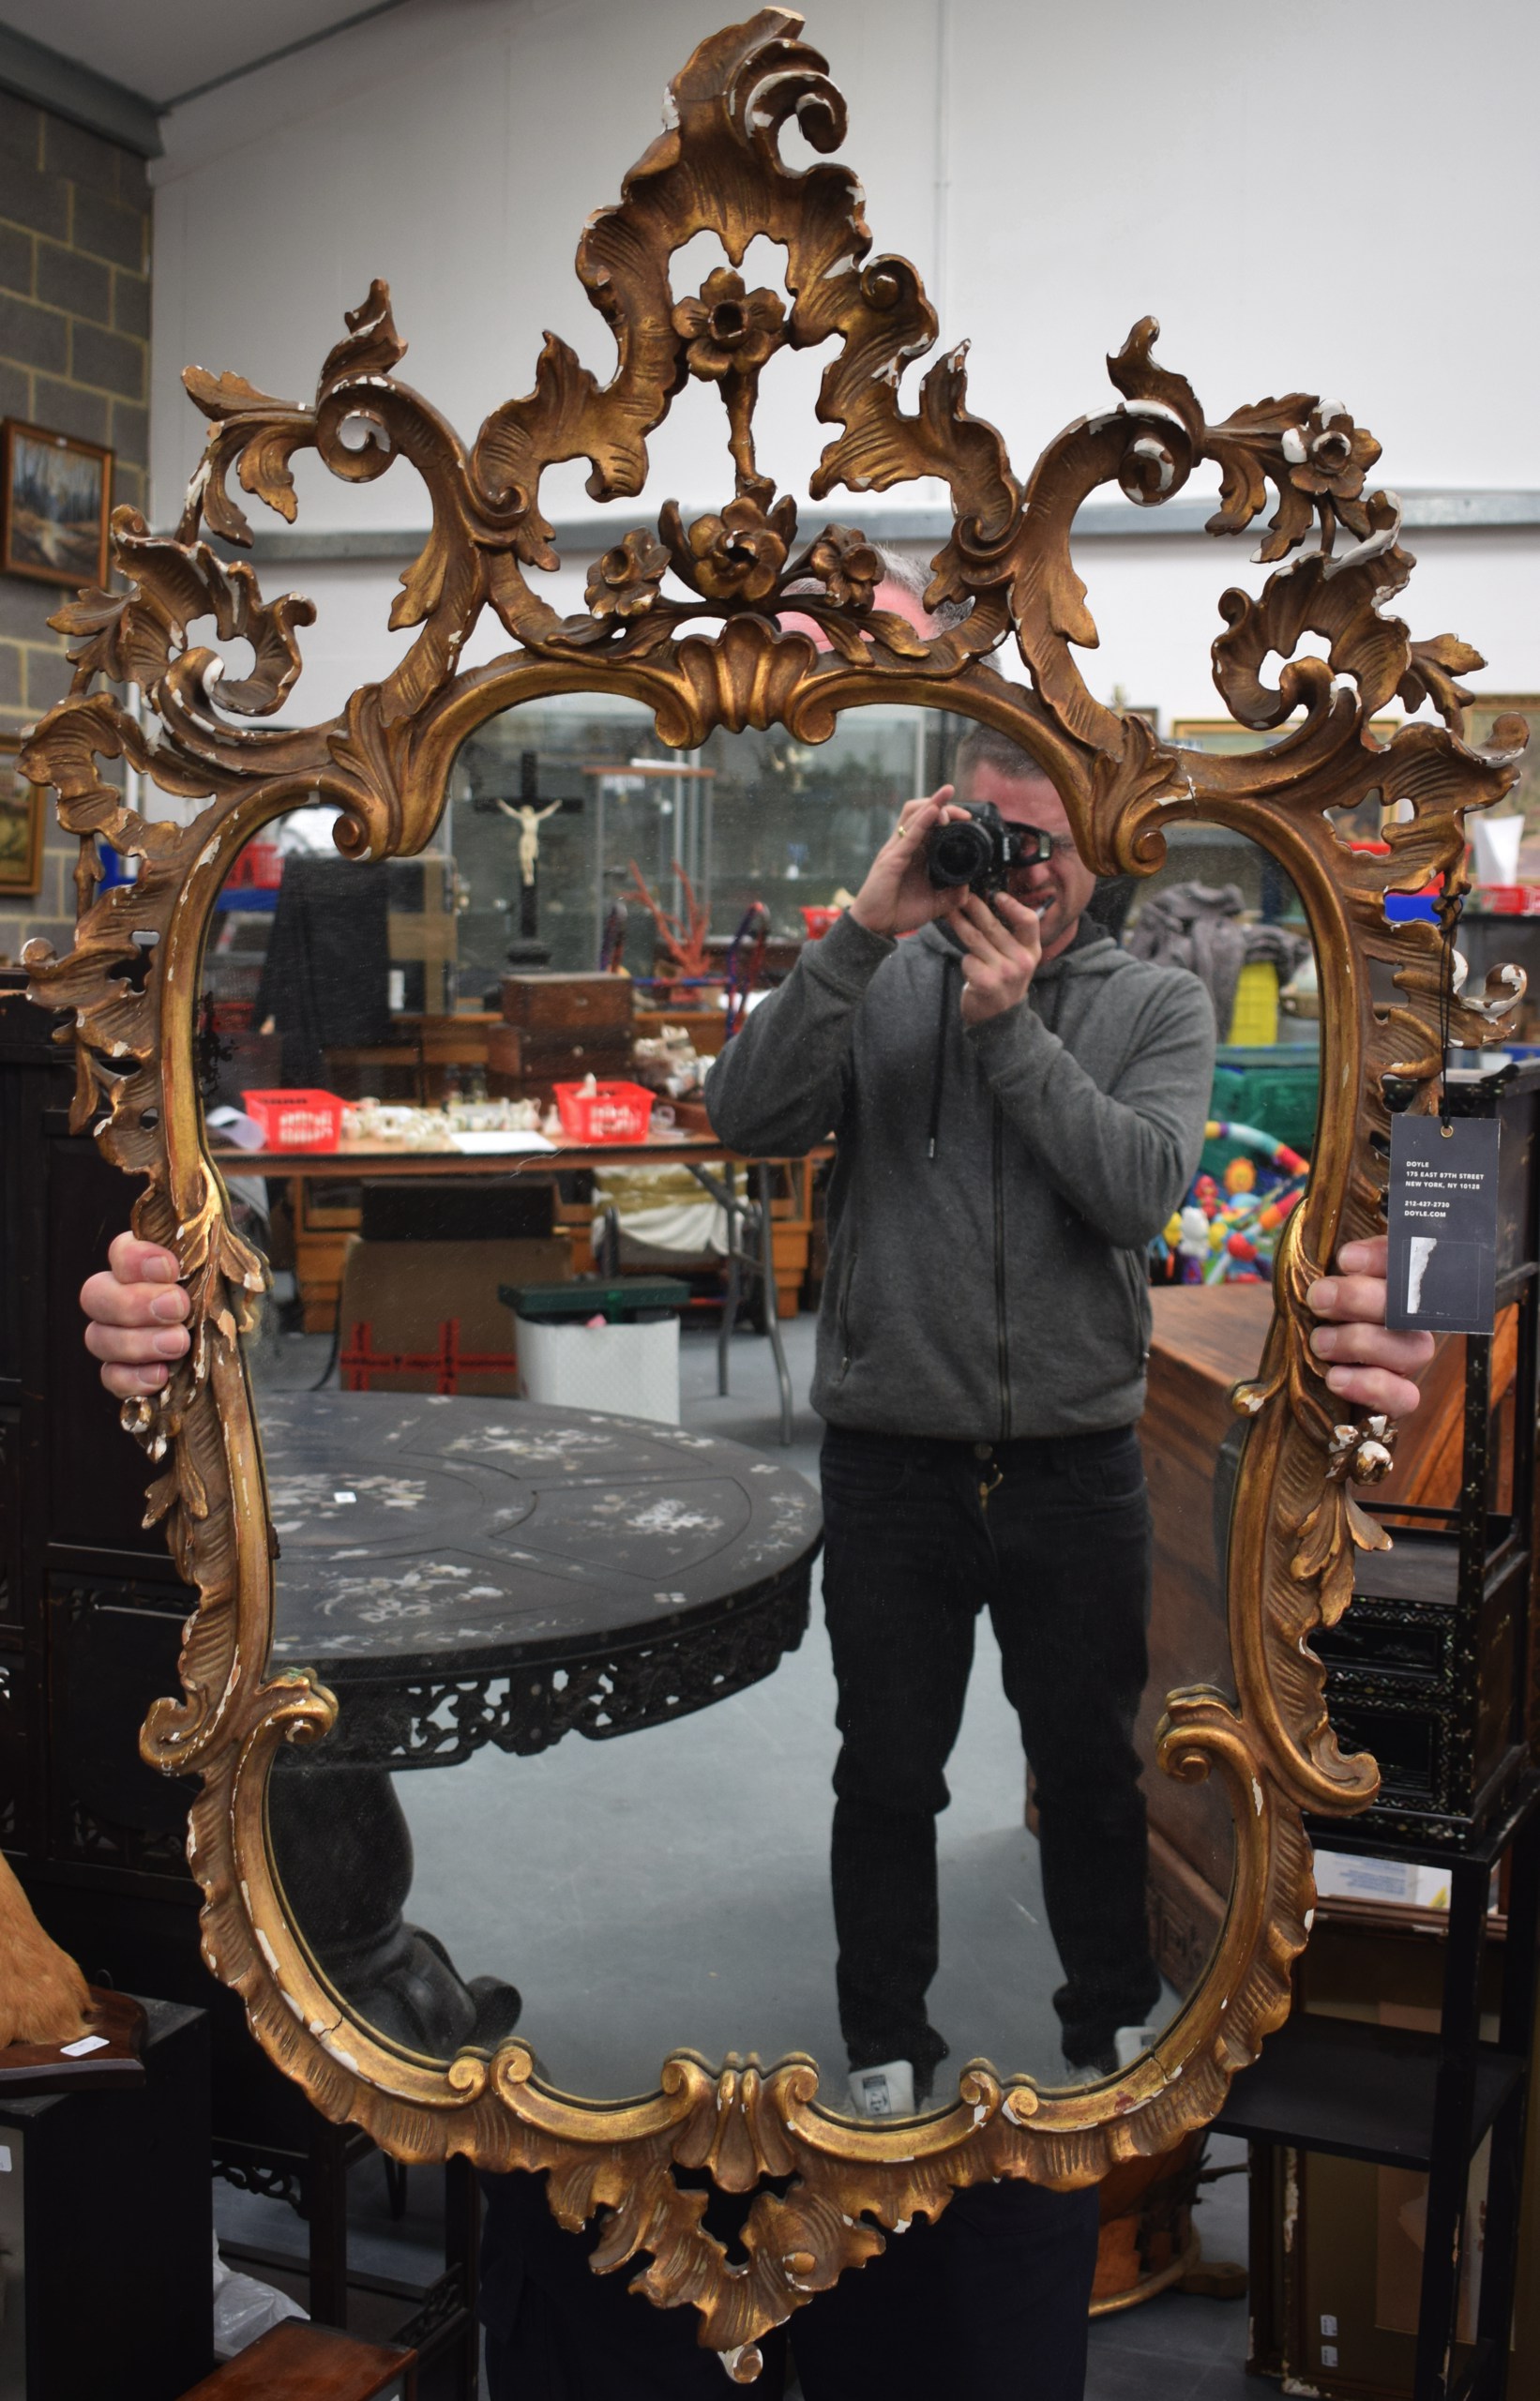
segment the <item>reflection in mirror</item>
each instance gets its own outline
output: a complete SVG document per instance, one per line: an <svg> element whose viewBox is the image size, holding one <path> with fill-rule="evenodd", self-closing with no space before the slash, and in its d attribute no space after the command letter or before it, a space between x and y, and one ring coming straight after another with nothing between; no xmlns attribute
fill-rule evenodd
<svg viewBox="0 0 1540 2401"><path fill-rule="evenodd" d="M866 709L841 719L831 741L816 748L794 742L782 728L734 735L716 731L698 752L671 752L657 739L647 709L616 696L557 695L492 718L460 750L446 825L458 870L460 999L476 1004L512 963L579 973L597 964L617 902L635 918L620 956L637 975L649 973L650 921L638 898L638 879L672 917L687 924L691 897L712 925L717 980L732 933L756 902L769 910L773 935L786 942L805 937L804 909L854 890L904 799L939 782L959 721L913 708ZM525 808L536 812L537 853L529 855ZM510 833L524 851L510 875Z"/></svg>
<svg viewBox="0 0 1540 2401"><path fill-rule="evenodd" d="M1270 1253L1313 1129L1314 1030L1299 903L1261 853L1206 828L1184 831L1155 879L1092 889L1051 788L975 739L958 774L959 721L903 710L854 712L817 751L774 730L666 754L642 710L570 695L506 713L464 745L438 845L422 859L363 868L335 856L328 810L298 810L247 847L214 913L198 1038L210 1144L273 1282L248 1349L277 1536L275 1662L309 1669L340 1702L326 1741L283 1756L269 1787L269 1833L290 1910L320 1970L355 2014L401 2048L436 2059L517 2032L555 2086L609 2099L650 2089L668 2050L813 2054L830 2107L892 2114L947 2104L970 2058L1055 2085L1137 2057L1198 1984L1228 1902L1233 1836L1218 1794L1166 1776L1155 1750L1166 1691L1200 1681L1232 1689L1223 1604L1230 1383L1254 1370L1268 1323ZM960 952L938 928L890 945L838 919L911 796L957 773L960 793L1049 837L1012 884L1070 935L1033 978L1028 1040L1152 1126L1164 1162L1136 1192L1078 1082L1073 1155L1054 1148L1065 1108L987 1064L1012 1028L962 1025ZM867 945L886 977L826 1083L827 1042L797 1011L870 989ZM597 1144L585 1074L642 1088L646 1135ZM792 1443L778 1442L773 1329L793 1380ZM1154 1523L1150 1566L1136 1436L1146 1346L1150 1400L1140 1429ZM818 1420L833 1426L822 1475L831 1548L820 1562ZM899 1242L882 1187L921 1216ZM700 1080L742 1026L703 1102ZM1120 987L1140 1005L1097 1020ZM992 1414L966 1415L981 1378Z"/></svg>

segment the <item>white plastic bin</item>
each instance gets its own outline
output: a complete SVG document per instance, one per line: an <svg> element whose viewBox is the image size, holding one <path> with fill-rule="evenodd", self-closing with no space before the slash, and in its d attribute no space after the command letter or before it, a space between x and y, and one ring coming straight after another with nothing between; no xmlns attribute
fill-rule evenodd
<svg viewBox="0 0 1540 2401"><path fill-rule="evenodd" d="M516 1318L516 1338L521 1391L529 1400L547 1405L601 1411L676 1425L680 1421L679 1321L672 1316L654 1322L591 1325Z"/></svg>

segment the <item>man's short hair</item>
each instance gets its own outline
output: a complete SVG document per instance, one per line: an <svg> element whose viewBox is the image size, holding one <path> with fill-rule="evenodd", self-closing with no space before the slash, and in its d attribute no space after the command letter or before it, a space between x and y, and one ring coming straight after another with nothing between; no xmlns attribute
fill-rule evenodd
<svg viewBox="0 0 1540 2401"><path fill-rule="evenodd" d="M931 568L929 562L879 542L873 546L883 565L884 578L911 595L925 609L926 597L931 579ZM972 598L962 602L945 601L928 612L934 633L941 634L952 630L971 614Z"/></svg>
<svg viewBox="0 0 1540 2401"><path fill-rule="evenodd" d="M1053 782L1047 770L1030 752L989 726L976 725L961 737L954 753L951 779L959 791L964 789L975 767L989 765L1001 775L1015 781L1040 780Z"/></svg>

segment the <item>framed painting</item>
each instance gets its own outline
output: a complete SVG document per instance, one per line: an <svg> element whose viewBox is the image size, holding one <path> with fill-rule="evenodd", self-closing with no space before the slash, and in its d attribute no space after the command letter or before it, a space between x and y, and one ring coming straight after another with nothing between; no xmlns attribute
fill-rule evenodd
<svg viewBox="0 0 1540 2401"><path fill-rule="evenodd" d="M113 453L109 449L28 424L7 419L3 431L3 521L0 525L0 570L69 587L105 583Z"/></svg>
<svg viewBox="0 0 1540 2401"><path fill-rule="evenodd" d="M1509 793L1504 814L1516 812L1522 816L1525 823L1518 854L1518 881L1532 883L1540 881L1540 780L1536 775L1534 760L1526 753L1518 759L1517 778ZM1474 729L1473 739L1482 744L1489 743L1499 718L1515 714L1533 720L1540 712L1540 693L1514 694L1482 694L1476 695L1467 713L1467 722Z"/></svg>
<svg viewBox="0 0 1540 2401"><path fill-rule="evenodd" d="M35 896L40 885L46 793L22 777L18 764L22 737L15 735L0 735L0 898Z"/></svg>
<svg viewBox="0 0 1540 2401"><path fill-rule="evenodd" d="M1172 719L1170 738L1177 747L1196 748L1218 755L1240 755L1261 749L1269 738L1266 731L1239 725L1223 718L1177 718ZM1369 730L1381 744L1388 743L1400 729L1401 718L1378 716L1370 721ZM1518 706L1517 702L1503 702L1503 708Z"/></svg>

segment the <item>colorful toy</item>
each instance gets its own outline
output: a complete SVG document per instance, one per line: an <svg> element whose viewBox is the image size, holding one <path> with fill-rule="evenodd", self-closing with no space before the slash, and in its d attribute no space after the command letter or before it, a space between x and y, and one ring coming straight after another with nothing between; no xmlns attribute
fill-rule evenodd
<svg viewBox="0 0 1540 2401"><path fill-rule="evenodd" d="M1310 1163L1298 1153L1261 1130L1232 1121L1209 1121L1204 1139L1239 1142L1258 1157L1237 1156L1224 1171L1225 1199L1212 1176L1199 1175L1185 1202L1150 1246L1155 1280L1214 1284L1229 1281L1264 1281L1271 1274L1278 1232L1303 1196Z"/></svg>

